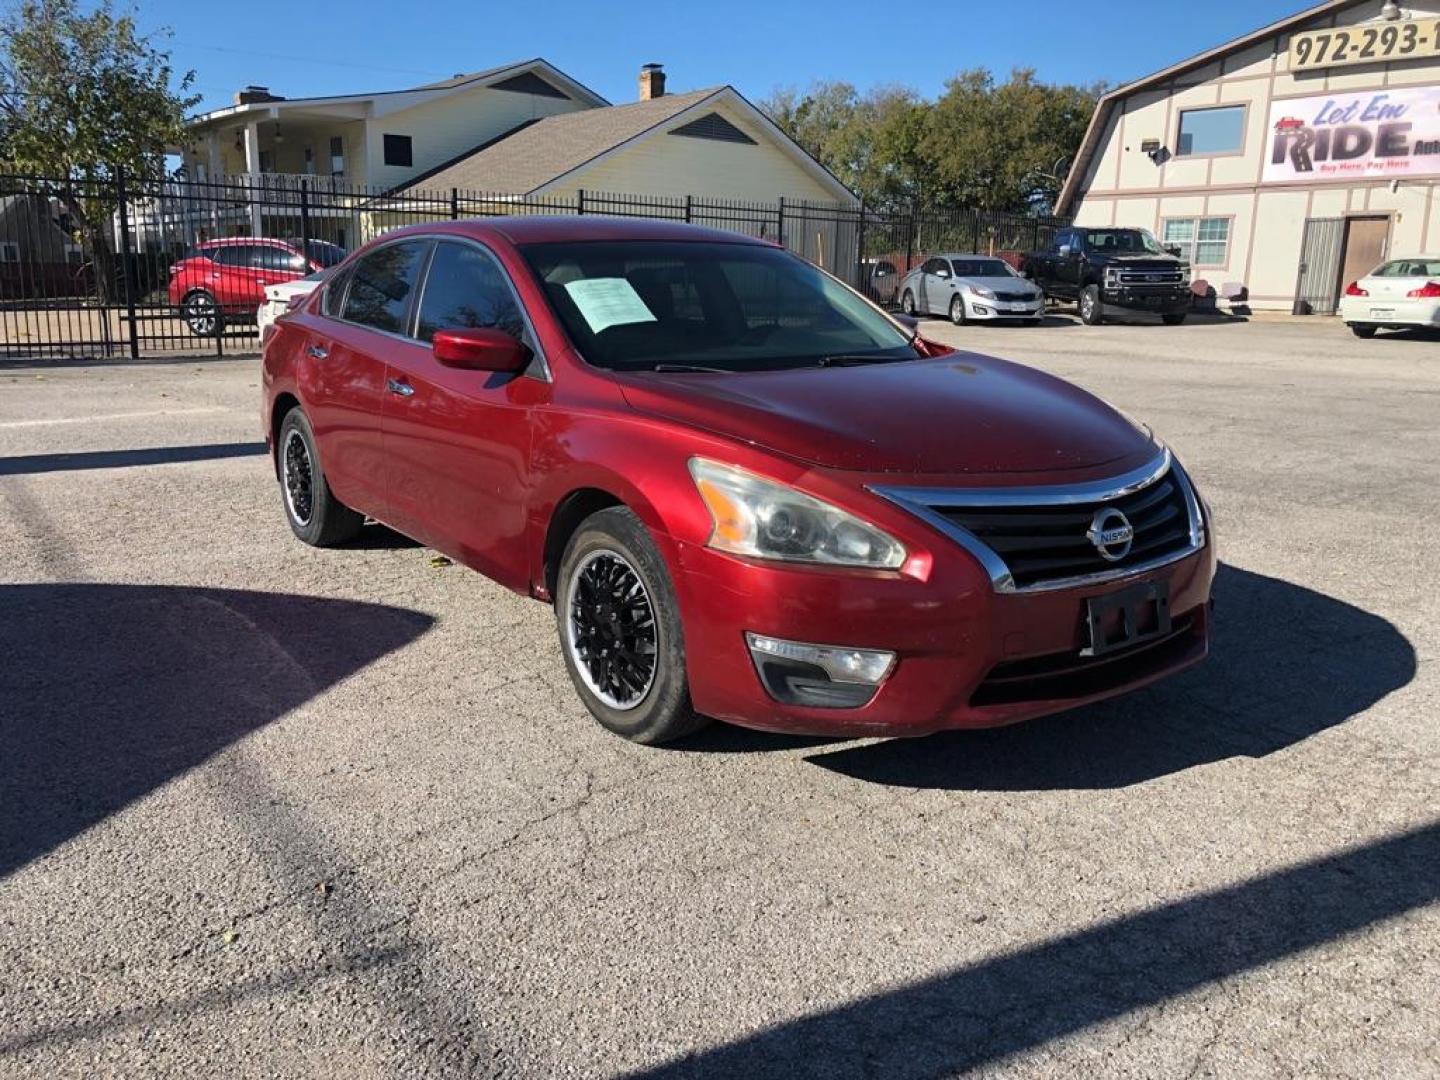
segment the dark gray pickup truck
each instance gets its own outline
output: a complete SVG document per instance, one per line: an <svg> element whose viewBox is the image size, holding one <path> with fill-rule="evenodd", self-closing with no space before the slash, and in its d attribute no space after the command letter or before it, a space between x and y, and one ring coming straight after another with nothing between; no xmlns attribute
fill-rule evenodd
<svg viewBox="0 0 1440 1080"><path fill-rule="evenodd" d="M1124 228L1072 227L1058 230L1048 250L1024 255L1020 271L1042 288L1048 298L1078 303L1081 318L1089 326L1101 323L1109 309L1154 313L1172 326L1183 322L1192 305L1188 267L1178 257L1161 247L1147 230Z"/></svg>

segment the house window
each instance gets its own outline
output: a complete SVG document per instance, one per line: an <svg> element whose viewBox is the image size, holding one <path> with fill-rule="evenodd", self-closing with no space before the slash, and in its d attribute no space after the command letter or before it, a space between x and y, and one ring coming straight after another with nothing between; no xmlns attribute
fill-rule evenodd
<svg viewBox="0 0 1440 1080"><path fill-rule="evenodd" d="M260 172L266 174L274 172L274 156L273 151L267 150L261 150L260 155Z"/></svg>
<svg viewBox="0 0 1440 1080"><path fill-rule="evenodd" d="M1178 248L1182 258L1186 258L1193 267L1223 267L1228 265L1231 219L1227 217L1208 217L1204 218L1170 218L1164 222L1162 243L1166 246Z"/></svg>
<svg viewBox="0 0 1440 1080"><path fill-rule="evenodd" d="M412 145L411 136L383 134L383 159L386 166L394 166L409 167L413 165Z"/></svg>
<svg viewBox="0 0 1440 1080"><path fill-rule="evenodd" d="M332 177L342 177L345 172L345 163L343 138L339 136L329 138L330 172Z"/></svg>
<svg viewBox="0 0 1440 1080"><path fill-rule="evenodd" d="M306 175L314 175L315 171L315 161L314 148L307 144L304 148L304 161L303 170Z"/></svg>
<svg viewBox="0 0 1440 1080"><path fill-rule="evenodd" d="M1179 137L1176 152L1177 156L1234 154L1242 152L1244 143L1246 107L1240 105L1182 111L1180 115Z"/></svg>
<svg viewBox="0 0 1440 1080"><path fill-rule="evenodd" d="M9 263L16 263L20 261L19 246L17 242L4 242L0 244L0 262Z"/></svg>

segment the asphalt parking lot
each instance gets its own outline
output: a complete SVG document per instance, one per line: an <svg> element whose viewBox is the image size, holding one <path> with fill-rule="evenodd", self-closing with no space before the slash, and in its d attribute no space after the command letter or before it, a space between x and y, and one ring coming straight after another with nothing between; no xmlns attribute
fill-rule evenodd
<svg viewBox="0 0 1440 1080"><path fill-rule="evenodd" d="M923 1077L969 1072L1024 1075L1422 1077L1440 1074L1440 482L1440 338L1355 339L1331 319L1088 328L1059 317L1043 328L925 327L934 336L1057 371L1154 425L1183 458L1215 507L1221 550L1215 655L1202 668L1124 699L1016 728L907 742L786 739L718 727L675 749L636 748L600 730L572 694L549 612L376 527L346 550L312 551L291 539L259 440L257 360L0 368L0 1075L37 1077L131 1075Z"/></svg>

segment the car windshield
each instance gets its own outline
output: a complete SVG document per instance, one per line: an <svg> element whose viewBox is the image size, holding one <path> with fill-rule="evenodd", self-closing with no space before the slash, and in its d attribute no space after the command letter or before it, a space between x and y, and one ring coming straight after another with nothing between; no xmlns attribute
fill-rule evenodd
<svg viewBox="0 0 1440 1080"><path fill-rule="evenodd" d="M814 266L779 248L743 243L628 241L534 244L520 250L542 285L550 304L583 358L592 365L613 370L650 370L667 367L744 372L837 363L918 359L908 334L879 311Z"/></svg>
<svg viewBox="0 0 1440 1080"><path fill-rule="evenodd" d="M953 263L956 276L961 277L1002 277L1013 276L1013 272L1008 264L999 259L954 259Z"/></svg>
<svg viewBox="0 0 1440 1080"><path fill-rule="evenodd" d="M1147 254L1162 255L1169 254L1159 244L1149 231L1141 229L1127 229L1123 230L1091 230L1086 237L1087 246L1091 251L1127 254Z"/></svg>

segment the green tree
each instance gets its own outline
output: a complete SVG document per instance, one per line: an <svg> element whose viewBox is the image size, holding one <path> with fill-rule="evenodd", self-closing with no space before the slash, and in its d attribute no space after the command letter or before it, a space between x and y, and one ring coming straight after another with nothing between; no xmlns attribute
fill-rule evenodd
<svg viewBox="0 0 1440 1080"><path fill-rule="evenodd" d="M923 153L931 163L946 202L992 210L1048 212L1058 194L1066 170L1076 154L1102 88L1098 87L1054 86L1039 82L1031 69L1016 69L1005 83L997 84L989 71L977 68L961 73L949 81L935 105L923 142Z"/></svg>
<svg viewBox="0 0 1440 1080"><path fill-rule="evenodd" d="M0 160L9 171L44 175L93 256L102 301L112 297L116 271L110 223L118 204L111 182L120 168L133 176L155 177L162 173L166 148L182 140L185 114L200 98L189 94L195 73L187 72L177 78L168 52L157 44L155 36L139 33L133 14L117 14L109 0L86 12L73 0L25 0L0 20Z"/></svg>
<svg viewBox="0 0 1440 1080"><path fill-rule="evenodd" d="M957 73L936 102L927 102L909 88L888 86L862 93L844 82L816 83L803 93L790 89L779 90L761 105L777 124L871 205L882 207L917 203L933 207L976 207L996 210L1046 212L1051 208L1082 138L1102 88L1048 85L1038 81L1031 70L1017 70L1002 84L983 68Z"/></svg>

